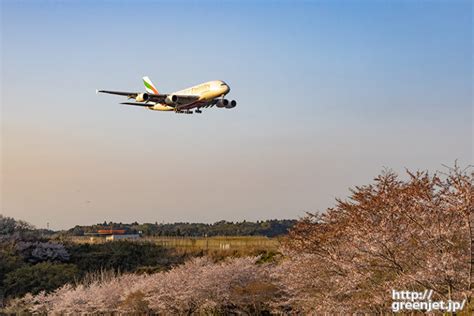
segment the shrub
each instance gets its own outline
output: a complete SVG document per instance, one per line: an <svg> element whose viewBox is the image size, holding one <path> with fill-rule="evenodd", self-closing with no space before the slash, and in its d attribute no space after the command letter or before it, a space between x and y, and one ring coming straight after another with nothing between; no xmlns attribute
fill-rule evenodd
<svg viewBox="0 0 474 316"><path fill-rule="evenodd" d="M123 241L117 241L98 244L71 244L67 246L70 256L70 262L76 264L82 272L102 270L114 270L123 272L134 271L140 267L147 266L160 266L169 267L174 264L183 262L182 258L174 256L171 251L162 247L149 242Z"/></svg>
<svg viewBox="0 0 474 316"><path fill-rule="evenodd" d="M55 264L48 262L44 262L33 265L25 265L7 274L4 283L5 289L8 296L19 296L24 295L29 292L35 294L39 293L41 291L51 291L68 282L73 282L78 275L78 270L76 266L71 264Z"/></svg>

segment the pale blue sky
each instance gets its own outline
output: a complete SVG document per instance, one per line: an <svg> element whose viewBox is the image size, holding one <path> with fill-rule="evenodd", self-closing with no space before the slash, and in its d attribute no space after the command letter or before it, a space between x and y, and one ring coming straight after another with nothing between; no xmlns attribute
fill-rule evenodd
<svg viewBox="0 0 474 316"><path fill-rule="evenodd" d="M462 166L473 162L472 97L472 5L470 1L223 1L169 1L2 1L2 203L0 213L29 221L41 227L50 222L55 229L107 220L124 222L250 220L273 218L296 218L308 211L322 210L334 204L334 198L348 196L348 187L367 183L385 166L402 173L404 168L438 170L457 159ZM210 109L199 115L175 115L119 105L120 97L95 94L95 89L142 90L141 78L144 74L150 76L160 92L170 92L209 80L224 79L231 87L230 97L239 101L234 110Z"/></svg>

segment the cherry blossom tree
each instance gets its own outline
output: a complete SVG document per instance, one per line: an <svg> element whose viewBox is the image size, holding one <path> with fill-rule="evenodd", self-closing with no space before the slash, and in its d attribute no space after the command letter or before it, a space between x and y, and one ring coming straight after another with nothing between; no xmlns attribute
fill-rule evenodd
<svg viewBox="0 0 474 316"><path fill-rule="evenodd" d="M275 270L287 295L287 303L304 311L335 312L378 312L389 311L391 300L390 289L417 290L432 289L436 297L444 299L461 299L470 295L469 260L469 214L472 209L473 175L456 167L445 174L436 174L431 176L426 172L407 173L408 180L401 180L393 171L386 171L375 179L374 184L354 188L348 201L338 200L336 206L323 214L310 214L298 223L291 232L284 250L287 260Z"/></svg>
<svg viewBox="0 0 474 316"><path fill-rule="evenodd" d="M268 265L255 263L258 258L251 257L247 258L238 258L216 263L207 258L197 258L190 261L169 271L147 275L128 274L106 278L102 278L75 286L66 285L50 294L42 293L35 296L26 296L21 303L31 312L42 313L78 313L82 312L99 313L121 312L126 313L151 311L156 313L175 314L221 311L229 311L247 313L257 313L263 310L269 310L273 299L276 295L277 289L272 285Z"/></svg>
<svg viewBox="0 0 474 316"><path fill-rule="evenodd" d="M45 242L41 242L37 241L33 242L29 241L20 241L16 243L16 250L29 262L34 263L46 261L54 261L65 262L69 260L70 256L66 249L64 245L59 243Z"/></svg>

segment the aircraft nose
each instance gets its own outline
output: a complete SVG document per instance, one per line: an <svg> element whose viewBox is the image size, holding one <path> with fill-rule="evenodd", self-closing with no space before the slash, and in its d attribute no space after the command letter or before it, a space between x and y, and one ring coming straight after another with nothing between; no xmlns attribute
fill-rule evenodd
<svg viewBox="0 0 474 316"><path fill-rule="evenodd" d="M230 91L230 87L224 82L223 81L219 81L218 84L218 91L219 91L224 94L226 94Z"/></svg>

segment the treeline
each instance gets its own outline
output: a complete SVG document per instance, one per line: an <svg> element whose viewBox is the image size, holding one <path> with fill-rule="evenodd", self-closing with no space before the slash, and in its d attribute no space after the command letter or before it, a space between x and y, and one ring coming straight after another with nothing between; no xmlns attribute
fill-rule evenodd
<svg viewBox="0 0 474 316"><path fill-rule="evenodd" d="M262 236L273 237L285 235L297 221L295 220L278 220L266 220L254 222L245 221L239 222L223 221L219 221L212 224L198 223L146 223L140 224L136 222L129 224L106 222L99 224L87 226L76 226L64 232L65 234L73 236L81 236L93 233L97 233L98 230L109 229L123 229L128 233L139 233L145 236L188 236L192 237L213 236Z"/></svg>

